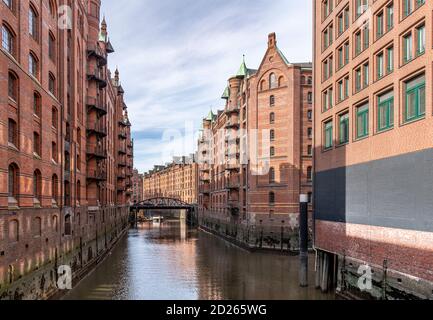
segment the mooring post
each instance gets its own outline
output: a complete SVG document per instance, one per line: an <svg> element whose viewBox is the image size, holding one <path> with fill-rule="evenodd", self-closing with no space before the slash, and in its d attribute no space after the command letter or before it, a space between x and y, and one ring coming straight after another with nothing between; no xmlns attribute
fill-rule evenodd
<svg viewBox="0 0 433 320"><path fill-rule="evenodd" d="M300 235L300 268L299 272L300 284L301 287L308 287L308 195L301 194L300 197L300 215L299 219L300 219L299 223Z"/></svg>

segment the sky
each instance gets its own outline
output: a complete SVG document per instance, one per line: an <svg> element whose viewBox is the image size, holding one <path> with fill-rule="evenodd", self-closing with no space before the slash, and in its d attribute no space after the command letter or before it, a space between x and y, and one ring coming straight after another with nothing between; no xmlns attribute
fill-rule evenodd
<svg viewBox="0 0 433 320"><path fill-rule="evenodd" d="M132 127L134 142L134 165L141 172L145 172L158 165L169 162L173 156L189 155L197 149L196 139L203 120L211 109L215 112L224 107L224 101L220 98L227 84L228 78L236 73L245 53L247 66L253 69L258 68L267 48L267 35L272 32L277 33L277 44L290 62L310 62L312 54L312 1L308 0L130 0L126 1L102 0L103 5L101 11L107 20L109 37L115 51L109 58L110 69L118 68Z"/></svg>

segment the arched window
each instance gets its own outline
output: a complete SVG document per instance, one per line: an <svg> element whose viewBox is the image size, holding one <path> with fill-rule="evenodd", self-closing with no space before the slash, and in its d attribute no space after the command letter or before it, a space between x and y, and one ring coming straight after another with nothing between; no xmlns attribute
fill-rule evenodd
<svg viewBox="0 0 433 320"><path fill-rule="evenodd" d="M13 10L14 2L16 0L3 0L3 1L10 10Z"/></svg>
<svg viewBox="0 0 433 320"><path fill-rule="evenodd" d="M301 78L301 84L305 84L306 82L306 78L307 77L303 76Z"/></svg>
<svg viewBox="0 0 433 320"><path fill-rule="evenodd" d="M52 229L56 232L58 232L58 216L56 215L55 214L52 218Z"/></svg>
<svg viewBox="0 0 433 320"><path fill-rule="evenodd" d="M80 171L81 171L81 157L79 153L77 155L77 170Z"/></svg>
<svg viewBox="0 0 433 320"><path fill-rule="evenodd" d="M19 240L19 221L17 220L13 220L9 222L9 241L14 242L18 242Z"/></svg>
<svg viewBox="0 0 433 320"><path fill-rule="evenodd" d="M36 217L33 221L33 236L36 237L41 237L42 235L42 221L40 217Z"/></svg>
<svg viewBox="0 0 433 320"><path fill-rule="evenodd" d="M38 92L35 91L33 95L33 111L36 116L41 117L41 97Z"/></svg>
<svg viewBox="0 0 433 320"><path fill-rule="evenodd" d="M29 33L36 41L38 38L38 19L36 11L32 6L30 6L29 11L29 21L28 19L29 27Z"/></svg>
<svg viewBox="0 0 433 320"><path fill-rule="evenodd" d="M58 179L57 175L54 174L52 177L51 186L52 190L51 194L52 196L52 200L55 205L58 201Z"/></svg>
<svg viewBox="0 0 433 320"><path fill-rule="evenodd" d="M53 94L54 96L56 92L56 81L54 76L50 71L49 76L49 92Z"/></svg>
<svg viewBox="0 0 433 320"><path fill-rule="evenodd" d="M278 83L278 87L282 87L284 83L284 78L282 75L280 78L279 76Z"/></svg>
<svg viewBox="0 0 433 320"><path fill-rule="evenodd" d="M52 160L57 163L58 161L58 155L57 144L54 142L52 142Z"/></svg>
<svg viewBox="0 0 433 320"><path fill-rule="evenodd" d="M18 146L18 128L17 124L14 120L9 118L8 121L8 142L16 147Z"/></svg>
<svg viewBox="0 0 433 320"><path fill-rule="evenodd" d="M273 157L275 156L275 147L271 147L270 150L270 156Z"/></svg>
<svg viewBox="0 0 433 320"><path fill-rule="evenodd" d="M82 141L81 140L82 138L81 133L81 129L79 128L77 128L77 138L78 152L81 152L81 145Z"/></svg>
<svg viewBox="0 0 433 320"><path fill-rule="evenodd" d="M81 183L82 182L78 181L76 187L77 188L76 192L76 196L77 200L76 198L78 204L81 204Z"/></svg>
<svg viewBox="0 0 433 320"><path fill-rule="evenodd" d="M9 165L8 170L8 194L10 198L17 199L18 197L19 189L18 176L19 172L18 167L15 163L13 163Z"/></svg>
<svg viewBox="0 0 433 320"><path fill-rule="evenodd" d="M313 178L312 169L311 165L310 167L307 168L307 181L311 182Z"/></svg>
<svg viewBox="0 0 433 320"><path fill-rule="evenodd" d="M36 132L34 132L33 137L33 152L38 155L40 156L41 154L41 146L40 135Z"/></svg>
<svg viewBox="0 0 433 320"><path fill-rule="evenodd" d="M270 107L274 107L275 105L275 97L276 96L272 95L270 97Z"/></svg>
<svg viewBox="0 0 433 320"><path fill-rule="evenodd" d="M271 206L275 205L275 194L274 192L270 192L269 195L269 205L273 205Z"/></svg>
<svg viewBox="0 0 433 320"><path fill-rule="evenodd" d="M71 215L67 214L65 217L64 225L65 229L65 233L64 231L65 236L71 236L72 234L72 226Z"/></svg>
<svg viewBox="0 0 433 320"><path fill-rule="evenodd" d="M274 183L275 181L275 170L274 168L270 168L269 173L269 183Z"/></svg>
<svg viewBox="0 0 433 320"><path fill-rule="evenodd" d="M32 53L29 53L29 66L28 70L31 75L35 77L39 76L38 75L38 64L36 56Z"/></svg>
<svg viewBox="0 0 433 320"><path fill-rule="evenodd" d="M276 130L272 129L270 131L270 141L274 141L275 139L275 131Z"/></svg>
<svg viewBox="0 0 433 320"><path fill-rule="evenodd" d="M8 78L8 92L9 98L14 99L12 100L17 101L18 95L18 79L16 75L14 73L10 72L9 71Z"/></svg>
<svg viewBox="0 0 433 320"><path fill-rule="evenodd" d="M49 12L50 14L53 18L56 17L56 8L55 4L53 0L49 0Z"/></svg>
<svg viewBox="0 0 433 320"><path fill-rule="evenodd" d="M275 113L270 113L270 124L274 124L275 122Z"/></svg>
<svg viewBox="0 0 433 320"><path fill-rule="evenodd" d="M58 125L58 112L56 107L52 107L52 126L57 129Z"/></svg>
<svg viewBox="0 0 433 320"><path fill-rule="evenodd" d="M48 43L49 47L48 51L49 55L49 58L54 62L55 60L56 54L56 49L55 42L56 44L55 38L52 32L50 30L49 32L49 41Z"/></svg>
<svg viewBox="0 0 433 320"><path fill-rule="evenodd" d="M7 26L3 25L2 26L2 45L3 49L9 53L9 54L14 55L15 50L14 39L15 39L14 35L10 29Z"/></svg>
<svg viewBox="0 0 433 320"><path fill-rule="evenodd" d="M312 77L308 77L307 84L310 85L312 84Z"/></svg>
<svg viewBox="0 0 433 320"><path fill-rule="evenodd" d="M41 200L42 193L41 195L42 185L42 179L41 174L39 170L35 170L34 172L33 179L33 193L34 199L38 201L40 203L42 199Z"/></svg>
<svg viewBox="0 0 433 320"><path fill-rule="evenodd" d="M269 77L269 89L273 89L278 87L278 84L276 75L273 73L271 73Z"/></svg>

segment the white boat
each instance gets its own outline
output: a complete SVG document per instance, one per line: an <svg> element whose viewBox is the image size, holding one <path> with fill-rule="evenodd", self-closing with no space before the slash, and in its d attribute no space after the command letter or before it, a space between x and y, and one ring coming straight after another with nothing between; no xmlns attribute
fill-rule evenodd
<svg viewBox="0 0 433 320"><path fill-rule="evenodd" d="M153 217L152 219L153 223L157 224L161 224L164 220L165 219L161 216L157 216L159 217Z"/></svg>

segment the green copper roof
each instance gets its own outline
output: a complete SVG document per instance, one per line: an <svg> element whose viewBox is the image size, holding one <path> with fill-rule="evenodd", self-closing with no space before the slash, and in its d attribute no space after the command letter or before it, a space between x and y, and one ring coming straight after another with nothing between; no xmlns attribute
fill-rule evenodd
<svg viewBox="0 0 433 320"><path fill-rule="evenodd" d="M226 87L226 88L221 98L224 99L229 99L230 94L230 90L229 87Z"/></svg>
<svg viewBox="0 0 433 320"><path fill-rule="evenodd" d="M248 74L248 69L245 62L245 54L243 57L243 61L236 75L236 77L246 77Z"/></svg>
<svg viewBox="0 0 433 320"><path fill-rule="evenodd" d="M206 119L204 120L209 121L213 121L215 117L215 116L212 111L213 110L211 110L208 115Z"/></svg>

